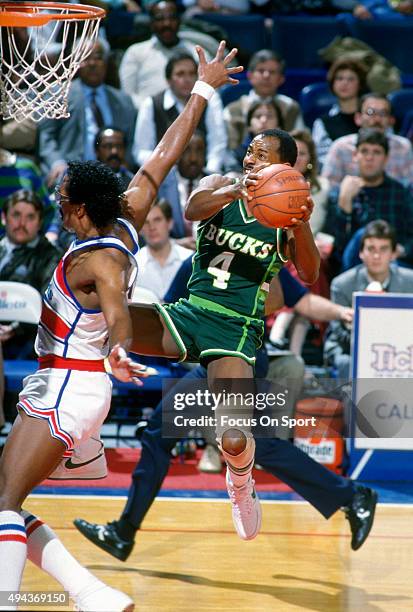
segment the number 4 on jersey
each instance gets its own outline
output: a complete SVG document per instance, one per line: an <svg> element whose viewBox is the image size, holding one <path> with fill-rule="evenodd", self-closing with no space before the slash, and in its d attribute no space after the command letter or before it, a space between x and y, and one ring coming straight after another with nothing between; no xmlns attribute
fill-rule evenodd
<svg viewBox="0 0 413 612"><path fill-rule="evenodd" d="M228 270L233 259L236 254L229 252L223 252L218 255L211 260L209 266L207 270L208 273L215 277L213 282L213 286L219 289L226 289L230 278L231 274Z"/></svg>

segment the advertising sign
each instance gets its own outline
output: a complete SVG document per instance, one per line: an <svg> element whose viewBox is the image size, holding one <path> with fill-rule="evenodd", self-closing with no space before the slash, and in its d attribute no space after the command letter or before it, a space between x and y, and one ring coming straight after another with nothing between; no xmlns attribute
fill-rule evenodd
<svg viewBox="0 0 413 612"><path fill-rule="evenodd" d="M354 448L362 449L413 450L413 294L378 294L354 293L354 301L355 315L353 329L352 359L354 436Z"/></svg>

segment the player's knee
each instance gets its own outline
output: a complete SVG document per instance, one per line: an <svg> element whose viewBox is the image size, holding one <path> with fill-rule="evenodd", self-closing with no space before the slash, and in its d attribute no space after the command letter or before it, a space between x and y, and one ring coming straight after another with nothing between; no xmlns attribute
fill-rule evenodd
<svg viewBox="0 0 413 612"><path fill-rule="evenodd" d="M238 455L244 451L246 447L247 443L247 438L245 434L240 430L233 428L225 431L222 436L221 443L222 449L227 453L231 455Z"/></svg>

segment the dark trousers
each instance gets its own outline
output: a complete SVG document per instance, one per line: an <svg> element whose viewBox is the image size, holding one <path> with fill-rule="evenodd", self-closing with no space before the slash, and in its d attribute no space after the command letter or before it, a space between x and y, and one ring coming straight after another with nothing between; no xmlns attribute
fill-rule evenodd
<svg viewBox="0 0 413 612"><path fill-rule="evenodd" d="M262 439L257 438L256 443L255 461L268 472L287 484L318 510L327 519L342 506L349 504L354 494L353 482L335 474L312 459L290 442L276 438ZM168 470L171 458L171 451L178 440L173 438L162 438L162 402L157 407L142 437L142 451L140 459L134 470L128 497L120 522L138 529L161 487ZM202 379L206 377L206 369L200 366L183 377L182 389L188 379ZM179 381L162 401L165 402L181 389Z"/></svg>

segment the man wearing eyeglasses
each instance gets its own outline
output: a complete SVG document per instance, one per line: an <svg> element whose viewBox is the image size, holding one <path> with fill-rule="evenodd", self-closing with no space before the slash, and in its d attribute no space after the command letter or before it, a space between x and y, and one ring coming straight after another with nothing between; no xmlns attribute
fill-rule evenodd
<svg viewBox="0 0 413 612"><path fill-rule="evenodd" d="M385 170L389 176L401 182L408 187L413 181L413 152L411 143L408 139L393 133L393 127L395 120L393 116L390 102L384 94L370 93L361 98L360 109L355 115L355 121L360 129L373 128L385 134L389 143L389 148ZM332 185L339 185L346 175L359 176L359 170L358 165L354 156L358 134L351 134L337 139L330 148L325 161L322 174L328 179Z"/></svg>

